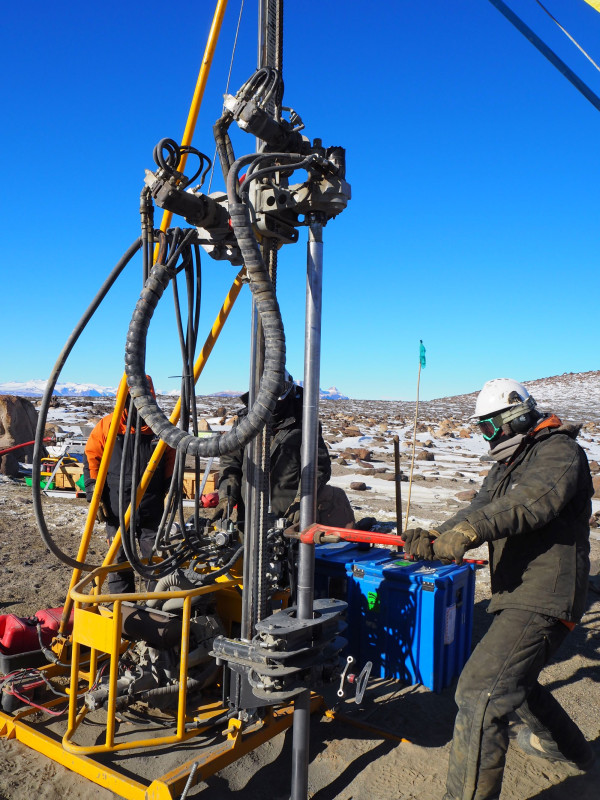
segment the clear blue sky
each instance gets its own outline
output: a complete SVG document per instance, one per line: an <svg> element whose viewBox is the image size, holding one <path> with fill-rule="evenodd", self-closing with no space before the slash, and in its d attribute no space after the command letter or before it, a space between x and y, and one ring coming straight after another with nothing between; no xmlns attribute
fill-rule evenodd
<svg viewBox="0 0 600 800"><path fill-rule="evenodd" d="M325 227L321 384L357 398L412 399L416 388L419 338L425 341L428 362L420 380L422 399L473 391L491 377L510 376L521 380L598 369L596 321L600 230L598 212L600 114L485 0L397 0L377 3L342 0L289 1L285 8L284 103L301 113L308 136L345 147L353 198L345 212ZM138 203L145 168L153 168L152 149L161 137L181 138L213 11L213 1L166 4L157 2L49 3L36 0L23 6L12 2L3 10L2 63L3 169L2 347L0 382L47 377L69 333L117 260L139 233ZM141 284L141 263L137 260L122 277L67 363L60 380L116 385L122 373L124 337ZM245 289L199 383L199 393L248 387L250 318L248 293ZM295 378L302 379L306 230L301 231L300 242L281 251L278 288L288 342L288 365ZM213 155L212 124L220 114L240 2L230 1L193 144ZM508 2L598 94L600 75L532 0ZM159 390L177 389L180 370L167 308L152 324L148 367ZM582 0L545 0L545 4L595 59L600 61L600 15ZM237 269L204 257L203 328L207 333ZM256 66L256 0L247 0L230 88L235 92ZM237 156L254 150L252 137L240 134L235 141Z"/></svg>

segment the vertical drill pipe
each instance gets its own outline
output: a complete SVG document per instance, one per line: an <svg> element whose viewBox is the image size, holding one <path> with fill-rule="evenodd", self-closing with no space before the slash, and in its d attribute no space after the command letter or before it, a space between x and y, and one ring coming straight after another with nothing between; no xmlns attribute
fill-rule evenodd
<svg viewBox="0 0 600 800"><path fill-rule="evenodd" d="M258 578L257 571L257 560L259 544L261 509L261 491L265 481L260 473L261 461L260 455L262 448L262 431L247 445L245 505L244 536L245 546L242 607L241 614L241 638L248 640L252 638L254 625L257 617L256 592ZM262 329L254 301L252 305L251 330L250 378L248 408L252 407L258 391L258 387L263 368L264 344Z"/></svg>
<svg viewBox="0 0 600 800"><path fill-rule="evenodd" d="M317 456L322 304L322 273L323 263L322 220L315 215L311 215L309 229L305 333L304 392L302 427L300 529L304 529L316 521ZM310 693L307 688L296 700L293 722L292 773L291 800L306 800L308 789L309 738L310 726ZM314 583L314 545L301 543L299 547L299 556L297 586L298 598L298 619L311 619L313 615Z"/></svg>
<svg viewBox="0 0 600 800"><path fill-rule="evenodd" d="M246 452L246 481L244 533L245 541L244 572L244 592L242 600L241 627L241 638L250 640L253 636L255 623L266 613L266 597L264 567L268 502L270 483L270 433L268 425L248 444ZM281 71L282 59L282 36L283 0L260 0L258 10L258 49L257 62L258 68L272 66ZM264 338L261 324L252 301L250 382L248 408L253 406L264 367ZM267 239L262 246L263 257L269 268L269 273L274 286L276 281L277 254L274 244ZM257 151L261 151L263 142L257 138ZM271 114L275 109L269 108Z"/></svg>
<svg viewBox="0 0 600 800"><path fill-rule="evenodd" d="M228 0L217 0L212 22L204 52L182 139L181 146L187 146L191 144L208 77L210 70L226 9ZM160 231L166 231L172 219L172 212L164 210L160 226ZM187 154L183 154L177 169L183 173L187 159ZM157 256L159 245L157 243L154 253L154 260Z"/></svg>
<svg viewBox="0 0 600 800"><path fill-rule="evenodd" d="M396 514L396 531L398 536L400 536L402 529L402 511L401 488L400 452L399 443L399 438L396 434L393 438L394 448L395 480L395 492Z"/></svg>

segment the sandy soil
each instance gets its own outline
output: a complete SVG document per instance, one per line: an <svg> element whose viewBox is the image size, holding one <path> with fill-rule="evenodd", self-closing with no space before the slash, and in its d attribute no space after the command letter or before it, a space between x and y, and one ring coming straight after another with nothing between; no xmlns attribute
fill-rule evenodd
<svg viewBox="0 0 600 800"><path fill-rule="evenodd" d="M312 718L310 751L309 798L321 800L442 800L455 708L453 697L455 683L436 694L420 686L403 686L394 681L372 681L360 708L352 701L342 703L336 710L343 718L330 719L317 713ZM63 604L71 570L55 562L41 541L33 517L30 491L21 483L2 478L0 485L0 537L3 559L0 612L26 616L46 607ZM568 639L558 657L543 673L543 682L550 687L577 722L600 756L600 578L589 595L589 606L582 623ZM32 796L47 800L74 798L102 800L117 797L112 792L92 784L15 741L0 739L0 800L23 800ZM289 730L191 790L188 796L207 800L228 797L250 800L265 794L275 800L288 800L290 788L292 734ZM577 795L580 800L597 800L600 792L600 758L592 770L584 774L569 767L527 757L510 744L501 800L559 800ZM473 487L473 471L460 470L422 479L414 496L411 518L440 522L460 504L455 494ZM85 501L46 499L45 506L52 531L60 545L74 554L87 511ZM358 517L373 514L384 521L393 517L393 497L389 491L376 496L377 475L363 478L372 483L370 492L349 492ZM477 572L473 643L479 641L489 622L485 609L489 595L489 581L485 567ZM100 560L105 548L101 530L98 526L91 554ZM595 532L591 541L594 575L600 563L600 542ZM343 485L349 472L336 464L333 481ZM335 706L335 691L325 691L327 707ZM437 500L427 501L426 488L436 493ZM144 761L138 757L130 761L143 771ZM519 727L516 720L510 734L515 737ZM473 555L486 558L484 548Z"/></svg>

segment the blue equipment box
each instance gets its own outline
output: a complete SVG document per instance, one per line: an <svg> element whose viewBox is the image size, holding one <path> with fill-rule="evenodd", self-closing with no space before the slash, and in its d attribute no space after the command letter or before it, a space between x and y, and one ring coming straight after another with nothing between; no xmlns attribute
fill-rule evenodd
<svg viewBox="0 0 600 800"><path fill-rule="evenodd" d="M348 602L348 568L352 568L353 565L367 561L374 563L381 561L387 561L395 555L390 549L376 548L351 542L340 542L315 546L315 561L314 594L315 599L331 597Z"/></svg>
<svg viewBox="0 0 600 800"><path fill-rule="evenodd" d="M470 655L471 645L475 582L474 566L469 564L444 566L439 562L410 562L398 557L392 560L371 562L364 560L348 566L348 626L349 652L362 664L369 660L373 663L372 674L383 678L396 678L408 684L420 683L436 692L442 691L458 675Z"/></svg>

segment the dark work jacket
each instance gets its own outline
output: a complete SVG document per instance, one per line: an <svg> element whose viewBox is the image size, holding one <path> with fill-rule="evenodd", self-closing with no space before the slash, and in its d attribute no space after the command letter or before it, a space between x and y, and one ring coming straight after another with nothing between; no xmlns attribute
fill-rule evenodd
<svg viewBox="0 0 600 800"><path fill-rule="evenodd" d="M165 454L158 464L147 489L136 512L137 526L157 530L163 513L165 496L168 490L174 462L174 451L168 447ZM118 433L108 470L102 498L107 508L108 514L107 523L118 527L120 470L123 453L124 433ZM84 454L84 480L87 496L91 499L111 415L109 415L99 422L90 435ZM158 438L145 425L139 438L138 483L158 442ZM125 509L129 505L131 494L134 433L130 437L125 474Z"/></svg>
<svg viewBox="0 0 600 800"><path fill-rule="evenodd" d="M302 387L295 387L287 398L277 404L272 420L270 483L270 500L272 512L279 517L284 515L300 491L302 426ZM243 477L247 472L247 460L246 451L237 450L232 453L220 456L220 466L218 490L220 499L226 498L229 486L232 506L238 504L238 518L243 517ZM319 426L317 477L317 491L326 484L331 476L331 466L330 457ZM243 409L237 416L242 417L247 413L247 409Z"/></svg>
<svg viewBox="0 0 600 800"><path fill-rule="evenodd" d="M438 528L440 532L450 530L457 522L465 520L476 530L481 540L489 542L492 598L488 610L493 613L506 608L518 608L569 621L579 621L584 611L589 571L589 520L591 513L592 482L586 454L575 441L579 428L561 423L560 427L545 427L527 436L522 447L508 463L495 463L472 503Z"/></svg>

